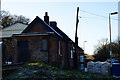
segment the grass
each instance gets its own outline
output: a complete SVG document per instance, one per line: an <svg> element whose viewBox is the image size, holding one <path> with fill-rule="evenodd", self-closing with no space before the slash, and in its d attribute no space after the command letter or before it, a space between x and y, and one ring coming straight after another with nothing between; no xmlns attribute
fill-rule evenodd
<svg viewBox="0 0 120 80"><path fill-rule="evenodd" d="M94 73L83 72L78 70L69 70L61 69L54 67L53 66L38 62L39 63L29 63L19 66L19 69L18 69L11 74L7 76L4 77L3 80L30 80L28 79L32 80L41 79L39 78L44 79L58 80L62 79L71 80L76 80L74 79L80 80L87 79L91 80L102 79L102 80L106 79L108 80L112 78L113 77Z"/></svg>

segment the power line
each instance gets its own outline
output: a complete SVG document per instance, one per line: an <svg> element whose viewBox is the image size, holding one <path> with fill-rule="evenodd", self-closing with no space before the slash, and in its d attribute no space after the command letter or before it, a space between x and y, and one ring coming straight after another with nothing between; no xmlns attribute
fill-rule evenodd
<svg viewBox="0 0 120 80"><path fill-rule="evenodd" d="M102 16L104 15L99 15L94 13L88 12L84 10L81 10L79 11L83 12L93 15L101 17L108 19L110 17ZM111 19L119 21L118 20L120 21L119 19L111 18Z"/></svg>

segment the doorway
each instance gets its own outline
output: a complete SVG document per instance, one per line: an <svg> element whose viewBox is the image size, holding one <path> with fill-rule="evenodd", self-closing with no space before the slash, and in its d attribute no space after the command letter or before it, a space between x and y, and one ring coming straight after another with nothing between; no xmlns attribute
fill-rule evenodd
<svg viewBox="0 0 120 80"><path fill-rule="evenodd" d="M28 51L28 41L19 41L18 44L18 62L28 62L28 56L29 58Z"/></svg>

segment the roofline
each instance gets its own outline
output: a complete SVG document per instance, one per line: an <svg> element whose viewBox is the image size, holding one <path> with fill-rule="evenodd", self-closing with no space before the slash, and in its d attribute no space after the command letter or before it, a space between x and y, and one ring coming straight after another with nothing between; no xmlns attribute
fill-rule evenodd
<svg viewBox="0 0 120 80"><path fill-rule="evenodd" d="M51 31L53 32L57 35L62 39L66 41L69 41L69 42L71 41L74 44L76 43L74 42L61 30L58 27L59 31L61 31L63 35L64 34L63 36L58 32L52 26L48 25L46 22L43 21L41 18L39 18L37 15L36 18L33 20L24 31L22 32L22 34L25 33L30 30L33 26L32 25L37 21L43 25L48 28L51 33ZM84 50L78 46L81 50ZM64 35L66 35L64 36Z"/></svg>
<svg viewBox="0 0 120 80"><path fill-rule="evenodd" d="M63 38L59 33L54 30L51 26L46 23L40 18L37 16L36 17L28 26L22 33L26 33L29 29L30 31L30 28L34 26L32 26L37 20L46 27L48 27L49 31L53 31L54 32L59 36Z"/></svg>
<svg viewBox="0 0 120 80"><path fill-rule="evenodd" d="M25 36L42 36L54 34L54 32L46 32L48 33L44 32L46 33L42 32L44 33L30 33L18 34L13 34L12 38L13 37L17 37L20 36L18 37L22 36L20 37Z"/></svg>

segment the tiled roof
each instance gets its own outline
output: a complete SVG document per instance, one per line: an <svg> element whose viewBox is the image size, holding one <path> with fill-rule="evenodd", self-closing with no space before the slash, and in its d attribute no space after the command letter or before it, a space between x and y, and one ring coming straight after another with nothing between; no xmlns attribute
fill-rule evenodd
<svg viewBox="0 0 120 80"><path fill-rule="evenodd" d="M1 30L0 31L1 33L2 31L2 37L0 34L0 38L8 38L12 36L14 34L21 34L21 32L28 26L26 25L21 23L17 23L15 24L14 24Z"/></svg>
<svg viewBox="0 0 120 80"><path fill-rule="evenodd" d="M43 25L48 28L50 32L52 31L53 32L63 39L70 40L70 38L63 32L57 27L53 27L49 25L37 16L28 26L22 33L27 33L27 31L29 31L33 26L32 25L37 22L41 23Z"/></svg>
<svg viewBox="0 0 120 80"><path fill-rule="evenodd" d="M54 30L60 34L64 39L69 40L71 39L61 30L56 26L51 26Z"/></svg>

